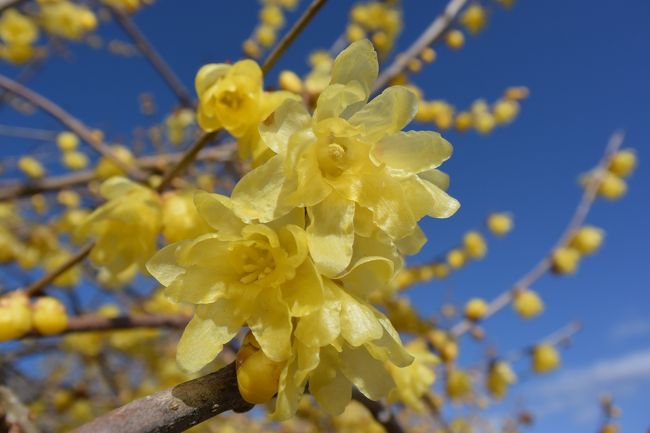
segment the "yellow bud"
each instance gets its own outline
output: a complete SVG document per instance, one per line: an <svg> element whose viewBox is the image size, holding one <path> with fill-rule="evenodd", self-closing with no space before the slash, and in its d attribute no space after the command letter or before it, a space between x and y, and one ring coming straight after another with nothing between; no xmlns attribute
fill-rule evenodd
<svg viewBox="0 0 650 433"><path fill-rule="evenodd" d="M284 16L281 8L273 5L269 5L262 8L260 15L260 19L263 23L275 28L283 27L284 23Z"/></svg>
<svg viewBox="0 0 650 433"><path fill-rule="evenodd" d="M419 59L415 58L408 60L407 66L410 72L416 73L419 72L422 68L422 64Z"/></svg>
<svg viewBox="0 0 650 433"><path fill-rule="evenodd" d="M503 361L496 361L491 364L486 381L486 387L492 396L498 399L503 398L507 392L508 386L514 383L516 379L516 376L509 364Z"/></svg>
<svg viewBox="0 0 650 433"><path fill-rule="evenodd" d="M347 37L350 42L354 42L365 38L366 34L364 30L360 26L353 24L352 24L347 27L346 32Z"/></svg>
<svg viewBox="0 0 650 433"><path fill-rule="evenodd" d="M602 179L597 191L599 195L607 199L611 200L615 200L620 198L626 193L627 189L627 185L625 181L620 177L613 173L607 172Z"/></svg>
<svg viewBox="0 0 650 433"><path fill-rule="evenodd" d="M63 154L62 161L63 165L72 170L80 170L85 168L89 165L89 160L86 154L76 151L68 151Z"/></svg>
<svg viewBox="0 0 650 433"><path fill-rule="evenodd" d="M487 20L487 14L484 8L478 3L473 3L463 12L459 19L459 21L470 33L475 34L481 31L485 27Z"/></svg>
<svg viewBox="0 0 650 433"><path fill-rule="evenodd" d="M456 360L458 356L459 350L457 343L454 341L446 341L440 350L440 355L442 359L446 362L452 362Z"/></svg>
<svg viewBox="0 0 650 433"><path fill-rule="evenodd" d="M267 25L263 25L258 27L255 33L256 38L262 47L268 48L272 46L275 42L277 35L277 31L272 27Z"/></svg>
<svg viewBox="0 0 650 433"><path fill-rule="evenodd" d="M607 423L601 428L600 433L618 433L619 431L619 429L617 425L609 423Z"/></svg>
<svg viewBox="0 0 650 433"><path fill-rule="evenodd" d="M488 134L493 131L496 125L495 119L493 115L487 112L479 114L475 117L474 124L476 131L483 135Z"/></svg>
<svg viewBox="0 0 650 433"><path fill-rule="evenodd" d="M16 292L0 298L0 342L9 341L21 337L29 332L32 326L32 315L29 307L27 298L24 294Z"/></svg>
<svg viewBox="0 0 650 433"><path fill-rule="evenodd" d="M437 55L436 54L435 50L434 50L430 47L425 47L420 54L420 57L424 62L429 63L433 63L435 60Z"/></svg>
<svg viewBox="0 0 650 433"><path fill-rule="evenodd" d="M68 317L64 306L58 299L51 297L41 297L33 304L33 324L35 329L42 335L54 335L60 333L67 327Z"/></svg>
<svg viewBox="0 0 650 433"><path fill-rule="evenodd" d="M468 130L472 126L473 118L470 112L459 112L455 119L455 125L454 123L455 129L459 132L464 132Z"/></svg>
<svg viewBox="0 0 650 433"><path fill-rule="evenodd" d="M495 120L497 124L506 124L512 122L519 112L520 108L518 102L511 100L506 99L498 101L494 106L493 109L493 115Z"/></svg>
<svg viewBox="0 0 650 433"><path fill-rule="evenodd" d="M31 197L31 203L35 212L39 214L44 214L47 210L47 201L44 195L42 194L36 194Z"/></svg>
<svg viewBox="0 0 650 433"><path fill-rule="evenodd" d="M513 305L514 310L523 318L528 319L537 316L543 311L544 307L543 302L536 292L529 290L524 290L514 294Z"/></svg>
<svg viewBox="0 0 650 433"><path fill-rule="evenodd" d="M255 41L251 39L247 39L243 44L242 48L244 52L247 56L255 58L259 58L261 55L261 50L259 46Z"/></svg>
<svg viewBox="0 0 650 433"><path fill-rule="evenodd" d="M453 370L449 372L447 378L446 391L449 398L455 400L463 398L469 395L472 390L472 386L470 376L465 372L458 370Z"/></svg>
<svg viewBox="0 0 650 433"><path fill-rule="evenodd" d="M466 259L465 255L462 250L457 249L453 249L447 253L447 262L449 266L453 269L457 269L462 267L465 263Z"/></svg>
<svg viewBox="0 0 650 433"><path fill-rule="evenodd" d="M449 274L449 268L446 264L442 263L435 263L432 267L434 274L435 278L442 279L446 278Z"/></svg>
<svg viewBox="0 0 650 433"><path fill-rule="evenodd" d="M518 86L516 87L511 87L507 89L504 94L504 98L509 100L518 101L525 99L529 96L529 89L524 86Z"/></svg>
<svg viewBox="0 0 650 433"><path fill-rule="evenodd" d="M267 402L277 393L280 374L283 366L279 363L273 361L266 357L262 350L258 350L248 356L237 368L237 379L239 391L243 398L250 403L255 404L261 404Z"/></svg>
<svg viewBox="0 0 650 433"><path fill-rule="evenodd" d="M465 234L463 241L463 246L465 255L470 258L475 259L479 259L483 258L486 254L487 250L487 245L484 238L479 232L475 231L470 231Z"/></svg>
<svg viewBox="0 0 650 433"><path fill-rule="evenodd" d="M629 176L633 172L636 167L637 163L637 158L636 154L633 150L629 149L624 149L616 153L612 158L609 165L609 171L614 174L620 177L624 178Z"/></svg>
<svg viewBox="0 0 650 433"><path fill-rule="evenodd" d="M103 156L98 162L95 168L95 173L99 179L104 180L114 176L124 175L123 171L109 159ZM133 162L134 158L128 148L120 145L113 145L111 148L115 156L120 160L126 164L130 164ZM101 131L97 131L98 135L101 134Z"/></svg>
<svg viewBox="0 0 650 433"><path fill-rule="evenodd" d="M512 218L509 214L505 213L493 213L489 215L486 223L488 228L494 235L498 236L502 236L508 234L512 229L513 223Z"/></svg>
<svg viewBox="0 0 650 433"><path fill-rule="evenodd" d="M35 159L31 157L21 157L18 161L18 168L22 171L28 176L32 178L39 178L44 176L45 170L40 162Z"/></svg>
<svg viewBox="0 0 650 433"><path fill-rule="evenodd" d="M604 231L596 227L590 226L584 226L577 230L570 242L570 246L578 251L582 254L594 254L600 247L604 237Z"/></svg>
<svg viewBox="0 0 650 433"><path fill-rule="evenodd" d="M552 271L558 274L564 274L576 272L580 259L580 253L575 249L568 247L560 247L553 252L552 257Z"/></svg>
<svg viewBox="0 0 650 433"><path fill-rule="evenodd" d="M372 36L372 41L377 50L381 51L385 50L389 47L390 41L389 37L386 33L382 31L377 31L379 32L375 32Z"/></svg>
<svg viewBox="0 0 650 433"><path fill-rule="evenodd" d="M445 42L450 49L456 50L461 49L464 44L465 39L463 34L460 30L452 29L445 34Z"/></svg>
<svg viewBox="0 0 650 433"><path fill-rule="evenodd" d="M546 373L555 369L559 366L560 360L559 354L553 345L542 344L534 347L532 354L532 368L537 373Z"/></svg>
<svg viewBox="0 0 650 433"><path fill-rule="evenodd" d="M58 134L56 138L56 142L58 147L61 151L71 151L76 149L79 143L79 139L75 133L67 131L65 131Z"/></svg>
<svg viewBox="0 0 650 433"><path fill-rule="evenodd" d="M61 190L57 195L57 201L62 204L70 208L76 208L80 206L81 199L78 193L72 190Z"/></svg>
<svg viewBox="0 0 650 433"><path fill-rule="evenodd" d="M445 344L449 341L447 333L439 329L432 329L427 335L428 340L431 344L436 350L441 351Z"/></svg>
<svg viewBox="0 0 650 433"><path fill-rule="evenodd" d="M488 311L488 305L483 299L477 298L473 298L466 304L465 309L465 316L468 320L472 321L476 321L480 320L485 317Z"/></svg>
<svg viewBox="0 0 650 433"><path fill-rule="evenodd" d="M303 89L303 84L301 78L291 70L285 70L280 73L278 81L281 89L289 91L297 94L301 94Z"/></svg>

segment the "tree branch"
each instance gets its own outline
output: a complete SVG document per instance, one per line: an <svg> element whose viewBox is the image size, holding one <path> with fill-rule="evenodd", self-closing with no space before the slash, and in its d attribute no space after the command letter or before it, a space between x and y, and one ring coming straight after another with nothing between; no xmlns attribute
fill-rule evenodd
<svg viewBox="0 0 650 433"><path fill-rule="evenodd" d="M467 0L451 0L447 5L443 13L436 18L414 43L404 52L396 56L392 64L381 73L377 80L373 91L376 92L386 86L391 80L404 71L409 61L419 55L423 49L437 41L451 25L461 9L467 2Z"/></svg>
<svg viewBox="0 0 650 433"><path fill-rule="evenodd" d="M383 426L387 433L404 433L404 430L395 416L389 408L385 406L380 402L371 400L361 393L357 388L353 388L352 394L352 398L360 403L370 412L377 422L378 422Z"/></svg>
<svg viewBox="0 0 650 433"><path fill-rule="evenodd" d="M119 26L128 34L138 49L160 75L170 88L176 95L182 105L186 107L193 107L194 103L190 94L181 81L155 49L151 43L146 37L138 28L128 15L116 8L108 6L108 7Z"/></svg>
<svg viewBox="0 0 650 433"><path fill-rule="evenodd" d="M136 167L132 166L119 159L110 147L101 140L86 126L79 120L68 113L62 108L50 100L17 82L1 74L0 75L0 87L25 99L34 105L40 108L76 134L84 141L100 154L111 160L117 166L135 179L144 179L144 174Z"/></svg>
<svg viewBox="0 0 650 433"><path fill-rule="evenodd" d="M53 271L47 274L26 288L25 291L30 297L40 293L51 283L61 275L84 259L91 251L94 246L94 243L90 243L84 247Z"/></svg>
<svg viewBox="0 0 650 433"><path fill-rule="evenodd" d="M510 303L518 291L528 288L552 267L552 253L558 248L567 245L574 233L584 222L597 196L598 189L603 176L606 171L611 159L623 143L624 134L621 130L613 134L609 140L603 156L597 166L592 172L581 199L568 225L552 250L527 273L516 282L511 289L502 293L489 303L487 312L483 320L490 317ZM469 331L474 325L473 321L463 320L451 328L450 333L453 337L457 337Z"/></svg>
<svg viewBox="0 0 650 433"><path fill-rule="evenodd" d="M182 432L203 421L226 411L246 412L254 406L243 400L238 390L235 367L232 363L218 371L135 401L112 411L73 431L73 433L171 433Z"/></svg>

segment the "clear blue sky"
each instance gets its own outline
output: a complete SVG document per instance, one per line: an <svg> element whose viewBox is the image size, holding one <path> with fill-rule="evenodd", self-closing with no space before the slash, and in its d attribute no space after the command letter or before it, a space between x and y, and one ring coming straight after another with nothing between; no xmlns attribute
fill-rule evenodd
<svg viewBox="0 0 650 433"><path fill-rule="evenodd" d="M457 243L466 229L478 226L490 210L509 210L516 216L516 230L507 239L491 242L487 259L473 264L447 282L414 289L412 295L423 311L431 311L453 287L453 299L462 302L473 296L491 297L508 287L551 247L572 213L581 193L576 176L595 165L610 134L619 127L626 130L625 145L638 149L641 166L630 182L630 193L617 203L597 202L588 221L608 231L604 251L584 261L577 276L565 278L546 277L534 287L544 296L548 309L541 319L523 323L507 310L485 325L491 340L503 352L522 347L574 319L581 319L585 327L563 358L564 370L544 378L528 378L509 398L490 412L496 417L511 412L522 400L543 412L532 432L596 431L598 419L595 410L599 393L612 392L623 410L623 431L644 431L650 427L647 404L650 379L650 256L649 202L650 172L647 168L650 137L650 26L650 2L644 0L594 1L522 0L509 12L496 7L489 26L479 37L469 37L465 48L457 53L440 48L438 62L428 67L415 79L429 98L443 98L461 108L480 96L492 101L509 85L527 85L532 91L516 123L489 136L445 134L455 147L455 154L445 168L452 178L451 193L461 201L462 209L450 220L424 222L430 241L420 259L432 257ZM137 96L142 90L154 93L161 112L170 109L176 100L142 58L123 59L81 46L71 46L71 59L51 59L29 84L89 123L107 130L111 138L130 138L133 127L152 123L139 114ZM251 0L234 2L159 0L158 4L138 14L135 19L188 86L202 63L238 59L241 42L255 26L258 3ZM344 28L347 2L332 0L270 74L287 67L306 72L305 58L312 48L328 48ZM442 9L444 1L406 1L405 28L398 47L406 47ZM0 123L55 129L59 126L44 117L24 118L5 108L0 111ZM28 145L1 137L1 155L20 154ZM110 24L101 28L100 35L126 38ZM467 340L468 354L479 354L483 347ZM16 69L2 65L2 72L15 77Z"/></svg>

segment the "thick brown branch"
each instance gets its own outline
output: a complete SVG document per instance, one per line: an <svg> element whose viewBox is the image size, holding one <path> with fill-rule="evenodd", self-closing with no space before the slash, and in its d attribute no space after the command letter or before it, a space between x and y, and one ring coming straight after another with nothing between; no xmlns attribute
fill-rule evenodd
<svg viewBox="0 0 650 433"><path fill-rule="evenodd" d="M0 74L0 86L8 91L21 97L38 107L60 122L63 125L78 135L82 140L86 142L95 150L102 155L111 160L114 164L134 178L139 179L143 179L143 173L136 167L127 164L116 156L112 149L101 140L86 126L79 120L68 113L62 108L50 100L17 82L5 76Z"/></svg>
<svg viewBox="0 0 650 433"><path fill-rule="evenodd" d="M69 319L67 328L62 333L66 333L100 331L105 331L136 328L184 328L191 318L184 315L162 315L140 314L108 318L92 314L88 315L74 316Z"/></svg>
<svg viewBox="0 0 650 433"><path fill-rule="evenodd" d="M385 406L380 402L371 400L361 393L357 388L353 388L352 394L352 398L360 403L370 412L377 422L378 422L383 426L387 433L404 433L404 430L395 416L389 408Z"/></svg>
<svg viewBox="0 0 650 433"><path fill-rule="evenodd" d="M130 37L138 49L158 72L171 89L176 95L182 105L186 107L192 107L194 104L189 92L180 80L142 32L138 28L132 20L123 12L116 8L110 7L109 8L116 21L120 26Z"/></svg>
<svg viewBox="0 0 650 433"><path fill-rule="evenodd" d="M437 17L412 45L403 53L397 55L393 63L382 72L375 84L374 91L378 91L384 87L394 78L404 71L409 61L417 57L422 51L425 48L436 42L446 31L453 22L460 10L467 2L467 0L451 0L447 5L441 15Z"/></svg>
<svg viewBox="0 0 650 433"><path fill-rule="evenodd" d="M250 410L253 406L245 401L239 394L234 363L233 363L216 372L132 402L104 415L85 425L73 431L73 433L172 433L184 431L201 422L226 411L244 412Z"/></svg>
<svg viewBox="0 0 650 433"><path fill-rule="evenodd" d="M568 225L551 251L543 258L527 273L514 284L511 289L502 293L490 302L484 319L489 318L510 303L517 292L527 288L549 271L552 265L552 254L557 248L567 245L575 232L584 222L597 196L598 189L603 176L606 171L611 159L623 143L624 133L619 131L613 134L608 143L603 156L597 166L592 172L581 199ZM457 337L471 330L474 325L472 321L464 320L452 327L450 332L452 336Z"/></svg>

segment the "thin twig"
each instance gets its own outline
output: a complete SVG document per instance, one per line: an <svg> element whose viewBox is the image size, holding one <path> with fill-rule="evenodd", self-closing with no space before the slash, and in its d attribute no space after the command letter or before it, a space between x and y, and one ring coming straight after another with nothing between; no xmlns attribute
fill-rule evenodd
<svg viewBox="0 0 650 433"><path fill-rule="evenodd" d="M385 406L380 402L371 400L361 393L357 388L353 388L352 394L352 398L360 403L370 412L377 422L379 422L384 428L387 433L404 433L404 430L395 416L389 408Z"/></svg>
<svg viewBox="0 0 650 433"><path fill-rule="evenodd" d="M33 296L39 294L51 283L68 270L83 260L91 251L94 246L94 243L89 243L53 271L44 276L26 288L25 291L29 296Z"/></svg>
<svg viewBox="0 0 650 433"><path fill-rule="evenodd" d="M39 129L4 125L0 125L0 135L5 136L17 138L22 138L45 141L52 141L56 138L58 131L45 130Z"/></svg>
<svg viewBox="0 0 650 433"><path fill-rule="evenodd" d="M112 411L73 431L73 433L152 433L157 432L172 433L181 432L207 419L229 410L237 412L246 412L254 406L243 400L239 393L236 376L235 364L231 363L217 372L186 382L163 391L132 402Z"/></svg>
<svg viewBox="0 0 650 433"><path fill-rule="evenodd" d="M396 56L392 64L382 72L375 83L374 92L378 91L384 87L394 78L404 71L407 65L410 60L417 57L422 51L425 48L436 42L447 30L468 0L451 0L445 8L442 14L438 16L420 36L406 51Z"/></svg>
<svg viewBox="0 0 650 433"><path fill-rule="evenodd" d="M191 145L185 152L177 163L169 170L164 175L157 189L160 192L164 191L171 183L175 177L183 171L188 165L192 163L204 146L218 135L218 131L213 131L201 135L198 140Z"/></svg>
<svg viewBox="0 0 650 433"><path fill-rule="evenodd" d="M138 49L145 57L168 85L176 95L182 105L186 107L193 107L194 103L191 95L178 77L160 55L151 43L135 24L132 19L118 8L108 7L117 22L124 31L128 34Z"/></svg>
<svg viewBox="0 0 650 433"><path fill-rule="evenodd" d="M50 100L4 75L0 74L0 87L25 99L47 113L69 129L77 134L82 140L86 142L95 150L102 155L109 159L117 166L135 179L143 179L144 175L140 170L133 166L124 162L114 153L112 149L101 140L86 126L79 120L68 113L62 108Z"/></svg>
<svg viewBox="0 0 650 433"><path fill-rule="evenodd" d="M271 53L269 53L262 66L262 71L266 74L275 64L286 50L293 42L326 2L328 0L314 0L295 24L276 46Z"/></svg>
<svg viewBox="0 0 650 433"><path fill-rule="evenodd" d="M606 171L611 159L623 143L624 134L621 130L613 134L609 140L603 156L597 166L592 172L581 199L568 225L551 251L543 258L527 273L516 282L511 289L502 293L490 302L484 320L490 317L510 303L518 291L528 288L552 267L552 253L558 248L567 245L575 232L584 222L597 196L598 189L603 176ZM469 331L475 325L471 321L463 320L451 328L450 332L452 336L457 337Z"/></svg>

